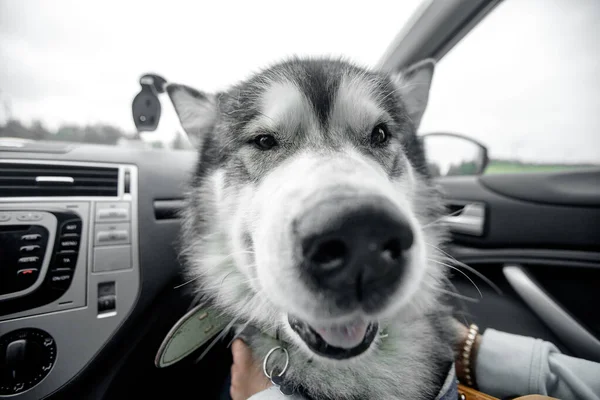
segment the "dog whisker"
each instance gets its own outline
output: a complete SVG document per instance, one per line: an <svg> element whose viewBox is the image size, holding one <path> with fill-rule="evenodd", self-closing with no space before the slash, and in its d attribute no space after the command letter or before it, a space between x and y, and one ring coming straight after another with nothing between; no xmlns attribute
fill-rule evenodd
<svg viewBox="0 0 600 400"><path fill-rule="evenodd" d="M221 257L214 267L219 267L223 261L225 261L234 256L238 254L245 253L247 252L235 252L237 253L232 253L228 255ZM185 282L174 287L174 289L177 289L196 281L197 280L201 278L201 274ZM211 261L213 260L212 256L211 258L203 259L204 260L199 260L200 262Z"/></svg>
<svg viewBox="0 0 600 400"><path fill-rule="evenodd" d="M472 267L457 260L451 260L450 258L450 261L456 263L456 267L457 266L461 267L471 272L477 276L490 286L497 294L502 295L503 295L503 291L494 283L488 278L484 275Z"/></svg>
<svg viewBox="0 0 600 400"><path fill-rule="evenodd" d="M217 231L207 235L203 236L198 239L200 241L205 241L216 236L218 236L222 234L222 233Z"/></svg>
<svg viewBox="0 0 600 400"><path fill-rule="evenodd" d="M428 259L433 262L447 267L451 269L455 270L463 275L471 282L478 292L481 298L483 298L482 292L480 290L473 280L464 272L458 268L449 264L433 259Z"/></svg>
<svg viewBox="0 0 600 400"><path fill-rule="evenodd" d="M436 224L442 222L444 218L451 216L454 216L462 212L463 210L461 209L459 210L458 210L449 214L445 214L445 215L435 220L424 225L423 226L422 228L424 229Z"/></svg>
<svg viewBox="0 0 600 400"><path fill-rule="evenodd" d="M211 286L205 285L202 286L202 291L218 291L222 287L225 281L232 273L237 272L233 270L229 272L222 278L220 284ZM246 278L246 276L243 280L239 281L238 280L238 284L243 284L241 285L247 284L251 285L254 282L259 282L259 281L258 277L250 277Z"/></svg>
<svg viewBox="0 0 600 400"><path fill-rule="evenodd" d="M433 290L459 299L475 303L479 303L479 299L474 298L457 293L456 293L452 291L439 288L435 288L431 287L429 288Z"/></svg>
<svg viewBox="0 0 600 400"><path fill-rule="evenodd" d="M429 243L425 243L434 248L445 256L447 257L448 261L454 263L458 266L464 268L477 276L485 282L500 295L503 295L503 291L495 284L488 278L472 267L458 260L448 253L440 248Z"/></svg>
<svg viewBox="0 0 600 400"><path fill-rule="evenodd" d="M174 286L174 289L178 289L184 286L189 284L190 283L194 282L202 277L199 274L198 276L191 279L181 284Z"/></svg>
<svg viewBox="0 0 600 400"><path fill-rule="evenodd" d="M458 290L456 287L447 276L443 276L442 278L447 284L450 288L455 294L462 295ZM468 309L466 305L463 300L458 297L454 296L458 299L461 308L464 313L468 312ZM464 322L467 327L469 324L465 316L461 315Z"/></svg>

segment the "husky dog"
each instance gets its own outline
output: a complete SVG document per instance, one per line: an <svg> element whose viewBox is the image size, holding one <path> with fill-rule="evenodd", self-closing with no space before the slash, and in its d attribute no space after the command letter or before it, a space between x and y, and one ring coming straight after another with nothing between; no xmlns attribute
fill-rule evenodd
<svg viewBox="0 0 600 400"><path fill-rule="evenodd" d="M261 333L246 338L257 357L264 357L278 342L288 349L289 364L284 377L288 386L297 389L310 399L434 399L452 366L452 315L439 301L446 274L434 257L445 235L436 222L444 209L428 174L424 154L416 132L427 103L435 62L426 59L394 75L359 67L342 59L294 58L269 67L219 93L205 93L180 84L168 84L167 91L183 127L198 148L199 159L191 181L184 214L182 250L190 280L221 310L234 318L239 330L249 325Z"/></svg>

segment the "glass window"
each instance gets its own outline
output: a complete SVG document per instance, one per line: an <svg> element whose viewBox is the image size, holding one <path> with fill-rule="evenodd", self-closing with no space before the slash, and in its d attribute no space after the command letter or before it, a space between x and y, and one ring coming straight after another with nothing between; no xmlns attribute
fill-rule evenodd
<svg viewBox="0 0 600 400"><path fill-rule="evenodd" d="M174 149L180 141L181 128L167 96L161 94L162 114L157 131L136 133L131 110L133 97L140 91L139 79L145 73L155 73L170 81L186 84L207 91L219 90L270 64L292 55L340 55L364 65L374 65L422 0L376 0L369 3L369 7L349 7L337 2L314 0L292 3L269 0L246 2L172 0L149 1L145 0L108 0L100 2L56 0L0 1L0 138L9 136L37 140L58 140L126 146L148 146Z"/></svg>
<svg viewBox="0 0 600 400"><path fill-rule="evenodd" d="M600 164L600 12L600 2L596 0L506 0L497 7L438 63L432 87L430 101L420 129L421 133L440 132L458 133L472 137L488 147L490 160L486 173L510 173L560 170Z"/></svg>

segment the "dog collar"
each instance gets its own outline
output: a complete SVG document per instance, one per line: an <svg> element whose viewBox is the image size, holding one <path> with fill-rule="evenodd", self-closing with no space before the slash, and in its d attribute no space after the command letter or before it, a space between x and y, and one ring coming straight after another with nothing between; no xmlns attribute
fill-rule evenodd
<svg viewBox="0 0 600 400"><path fill-rule="evenodd" d="M208 303L203 303L193 308L177 321L164 338L155 357L155 367L164 368L172 365L184 359L214 338L232 321L231 317L213 307ZM458 388L454 363L452 364L445 381L435 400L456 400L458 396ZM296 393L308 399L306 391L298 387ZM262 333L279 340L277 334Z"/></svg>
<svg viewBox="0 0 600 400"><path fill-rule="evenodd" d="M190 310L175 323L163 340L159 348L155 357L155 367L162 368L170 366L182 360L212 340L229 325L234 318L213 307L209 301L196 306ZM280 342L278 331L274 330L273 332L265 331L259 332ZM239 336L243 338L244 334L248 334L255 328L251 326L247 326L244 331Z"/></svg>
<svg viewBox="0 0 600 400"><path fill-rule="evenodd" d="M214 338L219 333L231 322L232 318L224 314L208 304L204 303L193 308L177 321L164 338L155 357L155 366L159 368L163 368L174 364L182 360Z"/></svg>

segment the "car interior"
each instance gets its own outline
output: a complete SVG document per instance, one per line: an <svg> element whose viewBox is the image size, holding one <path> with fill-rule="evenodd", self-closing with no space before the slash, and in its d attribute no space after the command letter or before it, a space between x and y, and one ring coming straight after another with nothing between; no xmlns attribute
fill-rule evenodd
<svg viewBox="0 0 600 400"><path fill-rule="evenodd" d="M20 140L3 131L0 138L0 399L100 399L161 397L178 398L219 398L231 367L230 334L222 338L202 357L207 344L173 365L161 368L155 364L156 353L170 330L198 301L192 287L184 280L177 245L186 185L200 159L190 143L175 151L153 148L36 140ZM458 320L490 328L552 341L565 354L600 362L600 151L598 112L588 109L588 126L597 129L578 144L594 156L581 162L550 167L542 165L504 165L493 149L473 132L460 132L425 121L419 132L432 174L442 190L448 213L439 223L447 226L453 235L446 251L455 292L450 295ZM393 73L412 63L429 57L436 60L441 74L434 79L431 96L433 109L448 98L436 97L436 84L443 85L445 65L488 24L507 24L501 15L519 9L518 0L425 1L398 33L376 67ZM158 72L139 71L138 95L132 96L130 114L138 132L156 136L161 114L173 107L164 93L165 78ZM600 9L591 1L587 12L600 23ZM461 118L467 120L474 107L465 104ZM493 62L482 56L472 69ZM571 135L563 126L565 144ZM568 0L553 2L567 8ZM523 135L521 128L505 125ZM482 105L482 120L489 110ZM574 151L566 143L563 151ZM520 74L507 68L506 74ZM553 124L552 118L539 124ZM452 159L443 158L451 151Z"/></svg>

